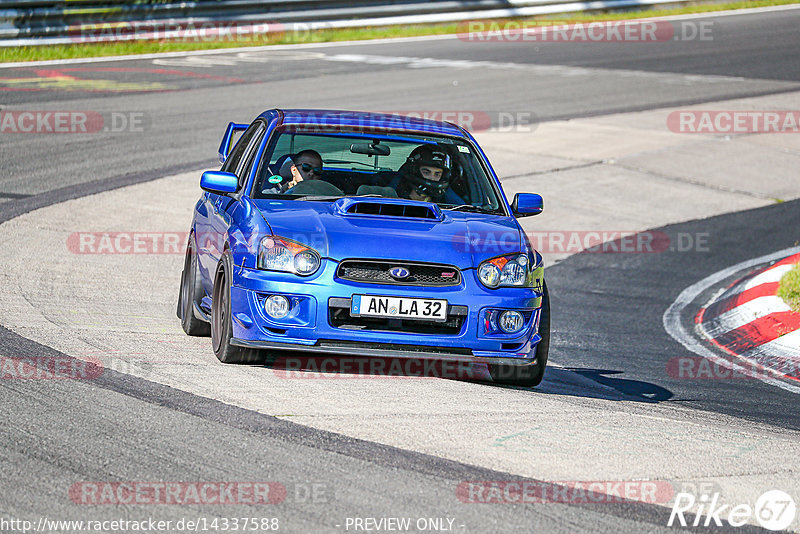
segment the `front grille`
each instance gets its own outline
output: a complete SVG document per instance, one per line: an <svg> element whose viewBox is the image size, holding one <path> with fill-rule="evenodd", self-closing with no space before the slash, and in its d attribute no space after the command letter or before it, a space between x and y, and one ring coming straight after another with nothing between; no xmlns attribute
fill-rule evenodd
<svg viewBox="0 0 800 534"><path fill-rule="evenodd" d="M345 260L339 266L337 273L338 278L351 281L380 284L426 286L442 287L459 285L461 281L461 273L456 267L447 265L405 262L401 261L394 262L383 260ZM397 278L391 275L389 271L398 267L407 270L409 274L404 278Z"/></svg>
<svg viewBox="0 0 800 534"><path fill-rule="evenodd" d="M422 334L456 335L460 333L468 314L468 308L464 306L450 306L446 321L428 321L408 319L386 318L359 316L350 316L350 298L331 298L329 302L329 323L332 327L349 330L366 331L400 332Z"/></svg>

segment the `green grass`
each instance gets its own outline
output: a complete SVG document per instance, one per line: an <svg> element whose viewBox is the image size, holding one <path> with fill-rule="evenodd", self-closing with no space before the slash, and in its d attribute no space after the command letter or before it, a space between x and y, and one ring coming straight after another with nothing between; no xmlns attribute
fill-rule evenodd
<svg viewBox="0 0 800 534"><path fill-rule="evenodd" d="M79 44L0 48L0 62L15 62L140 54L269 45L359 40L459 33L465 29L464 23L450 23L371 27L346 29L337 29L258 36L240 40L222 41L182 41L178 40L140 41L112 43ZM669 8L630 10L622 12L594 13L575 13L511 19L496 19L496 22L548 20L583 22L652 17L792 4L800 0L757 0L719 3L699 3L692 5Z"/></svg>
<svg viewBox="0 0 800 534"><path fill-rule="evenodd" d="M777 295L783 299L794 311L800 312L800 264L798 264L781 278Z"/></svg>

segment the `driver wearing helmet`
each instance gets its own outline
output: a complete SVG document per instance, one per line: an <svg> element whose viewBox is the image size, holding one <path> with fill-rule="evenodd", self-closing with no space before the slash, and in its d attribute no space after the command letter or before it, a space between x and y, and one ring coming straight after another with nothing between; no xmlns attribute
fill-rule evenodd
<svg viewBox="0 0 800 534"><path fill-rule="evenodd" d="M436 146L423 145L414 149L407 159L404 172L397 186L398 197L419 201L434 202L442 201L450 185L449 181L451 168L450 156Z"/></svg>

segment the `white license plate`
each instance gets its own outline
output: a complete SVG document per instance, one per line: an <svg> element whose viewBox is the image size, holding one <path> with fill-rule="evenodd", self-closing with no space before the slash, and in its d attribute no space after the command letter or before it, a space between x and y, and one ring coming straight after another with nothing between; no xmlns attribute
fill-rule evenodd
<svg viewBox="0 0 800 534"><path fill-rule="evenodd" d="M363 316L440 321L447 321L448 300L366 295L353 295L351 302L351 316Z"/></svg>

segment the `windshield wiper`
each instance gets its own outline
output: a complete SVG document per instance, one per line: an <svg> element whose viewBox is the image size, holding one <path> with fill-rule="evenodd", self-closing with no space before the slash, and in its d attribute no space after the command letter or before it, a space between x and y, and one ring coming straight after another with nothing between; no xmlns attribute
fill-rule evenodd
<svg viewBox="0 0 800 534"><path fill-rule="evenodd" d="M480 213L486 213L495 214L497 211L490 210L469 204L460 205L451 207L441 207L444 209L452 211L460 211Z"/></svg>
<svg viewBox="0 0 800 534"><path fill-rule="evenodd" d="M341 164L362 165L372 169L375 169L374 164L356 161L340 160L336 160L328 159L324 163Z"/></svg>
<svg viewBox="0 0 800 534"><path fill-rule="evenodd" d="M344 197L340 196L331 196L309 195L304 195L302 196L298 196L290 199L293 200L299 200L320 201L330 201L337 200Z"/></svg>

